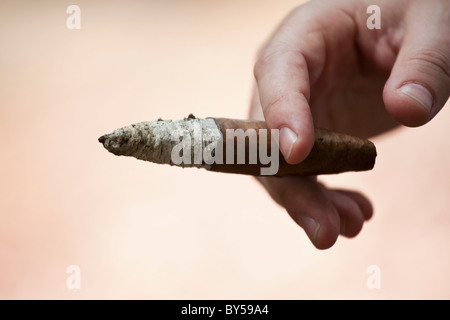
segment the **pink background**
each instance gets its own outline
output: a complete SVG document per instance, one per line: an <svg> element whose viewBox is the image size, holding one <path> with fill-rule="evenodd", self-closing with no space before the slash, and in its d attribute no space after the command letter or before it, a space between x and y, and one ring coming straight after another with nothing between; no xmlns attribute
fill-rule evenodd
<svg viewBox="0 0 450 320"><path fill-rule="evenodd" d="M253 80L253 62L258 48L281 20L299 2L294 0L162 1L76 1L81 8L81 30L68 30L66 25L68 1L2 1L0 7L0 299L144 298L149 299L331 299L450 298L450 233L449 196L450 186L449 109L445 109L427 126L417 129L404 128L375 139L379 156L372 172L323 177L325 184L362 190L373 200L375 215L355 239L340 238L333 248L323 251L315 250L304 233L253 178L157 165L111 155L97 141L98 137L121 126L147 120L183 118L191 112L197 116L246 117ZM75 264L81 269L81 290L68 290L66 268ZM381 269L380 289L368 290L366 269L375 264Z"/></svg>

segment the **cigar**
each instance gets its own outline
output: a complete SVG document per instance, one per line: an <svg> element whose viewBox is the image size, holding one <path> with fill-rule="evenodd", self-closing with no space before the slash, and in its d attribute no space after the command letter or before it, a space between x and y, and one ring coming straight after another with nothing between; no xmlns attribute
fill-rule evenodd
<svg viewBox="0 0 450 320"><path fill-rule="evenodd" d="M161 120L137 123L118 129L111 133L102 136L98 139L108 151L118 156L129 156L137 159L160 164L166 164L184 167L196 167L216 172L240 174L259 176L265 175L284 176L305 176L327 174L334 174L351 171L363 171L370 170L374 167L376 155L376 149L373 143L369 140L338 133L323 129L315 128L315 143L308 157L299 164L293 165L286 162L278 147L278 130L268 130L266 123L262 121L245 120L222 118L210 118L200 119L191 115L183 120Z"/></svg>

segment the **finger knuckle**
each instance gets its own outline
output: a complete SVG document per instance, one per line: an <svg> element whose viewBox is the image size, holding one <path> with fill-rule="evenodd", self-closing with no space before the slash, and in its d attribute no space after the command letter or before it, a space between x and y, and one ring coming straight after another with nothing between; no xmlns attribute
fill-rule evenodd
<svg viewBox="0 0 450 320"><path fill-rule="evenodd" d="M253 70L254 75L256 79L259 79L262 75L268 68L269 65L270 67L270 63L274 56L276 56L277 52L273 52L273 49L270 53L268 50L262 50L257 56L256 62L255 62Z"/></svg>
<svg viewBox="0 0 450 320"><path fill-rule="evenodd" d="M277 106L279 106L285 99L286 95L284 94L275 94L268 100L267 104L263 105L263 109L266 117L268 118L272 118L273 114L279 112L276 110L278 110Z"/></svg>
<svg viewBox="0 0 450 320"><path fill-rule="evenodd" d="M288 204L292 202L293 195L291 190L289 189L291 188L280 188L277 190L277 194L278 202L284 206L288 211L292 211L292 209L290 205Z"/></svg>
<svg viewBox="0 0 450 320"><path fill-rule="evenodd" d="M436 49L421 49L414 53L409 61L412 63L418 63L423 66L423 72L429 72L430 68L435 72L441 75L445 78L447 82L450 82L450 59L448 55L441 51Z"/></svg>

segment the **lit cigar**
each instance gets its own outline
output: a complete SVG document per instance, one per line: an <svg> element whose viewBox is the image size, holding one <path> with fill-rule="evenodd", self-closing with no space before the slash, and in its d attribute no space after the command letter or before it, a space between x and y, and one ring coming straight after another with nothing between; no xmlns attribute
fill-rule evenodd
<svg viewBox="0 0 450 320"><path fill-rule="evenodd" d="M166 164L184 167L195 167L217 172L252 175L303 176L326 174L334 174L351 171L362 171L371 170L375 163L376 149L373 143L368 140L315 128L315 143L311 152L305 160L295 165L288 164L278 149L278 130L268 130L265 121L239 120L223 118L214 118L198 119L191 115L187 118L178 121L164 120L138 123L118 129L111 133L100 137L99 140L108 151L119 156L129 156L142 160L162 164Z"/></svg>

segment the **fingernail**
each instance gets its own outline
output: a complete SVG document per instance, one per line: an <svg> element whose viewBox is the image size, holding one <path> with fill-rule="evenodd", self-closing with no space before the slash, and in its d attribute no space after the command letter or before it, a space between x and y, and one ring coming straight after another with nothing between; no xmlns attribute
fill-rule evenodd
<svg viewBox="0 0 450 320"><path fill-rule="evenodd" d="M295 143L297 139L297 135L290 129L286 127L284 127L280 129L279 136L279 146L281 151L285 158L286 159L288 159L292 151L294 143Z"/></svg>
<svg viewBox="0 0 450 320"><path fill-rule="evenodd" d="M417 101L418 102L427 109L428 112L430 112L433 104L433 97L429 91L429 90L422 86L422 85L414 83L407 83L402 86L399 90L400 91L404 94Z"/></svg>
<svg viewBox="0 0 450 320"><path fill-rule="evenodd" d="M312 241L315 246L316 243L318 232L320 228L320 223L317 223L313 218L307 217L301 217L300 219L301 223L300 223L309 237Z"/></svg>

